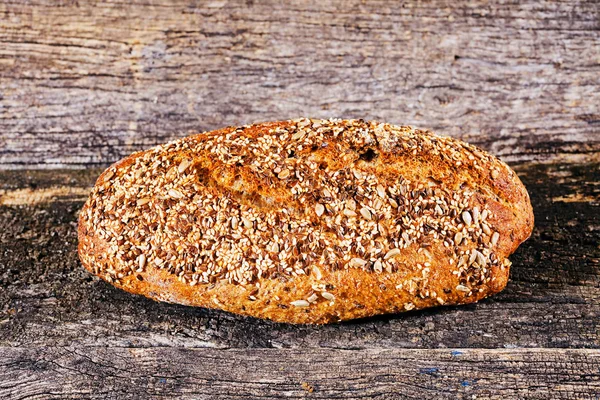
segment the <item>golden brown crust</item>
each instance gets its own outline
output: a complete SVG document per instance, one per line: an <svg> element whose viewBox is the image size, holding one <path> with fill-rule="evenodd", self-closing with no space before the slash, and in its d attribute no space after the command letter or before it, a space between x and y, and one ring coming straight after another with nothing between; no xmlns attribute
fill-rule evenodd
<svg viewBox="0 0 600 400"><path fill-rule="evenodd" d="M231 128L197 135L132 155L103 172L81 213L79 224L79 252L83 265L93 273L127 291L163 301L213 308L288 323L325 323L447 304L471 303L502 290L507 282L510 263L507 258L530 235L533 227L533 214L526 190L514 172L498 159L472 146L453 139L437 137L430 132L359 120L312 120L302 119Z"/></svg>

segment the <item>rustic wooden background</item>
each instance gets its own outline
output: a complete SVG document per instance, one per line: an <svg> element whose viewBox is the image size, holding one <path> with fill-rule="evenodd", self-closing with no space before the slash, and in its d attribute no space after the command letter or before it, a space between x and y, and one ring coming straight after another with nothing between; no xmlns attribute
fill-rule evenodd
<svg viewBox="0 0 600 400"><path fill-rule="evenodd" d="M450 1L390 2L383 1L295 2L263 1L147 1L98 3L83 1L10 0L0 3L0 352L0 399L95 398L421 398L541 398L600 399L600 1ZM328 326L290 326L230 315L222 312L157 303L119 291L85 273L76 256L76 216L100 169L130 153L195 131L298 116L366 118L424 127L474 143L511 163L528 188L535 210L536 228L531 239L515 253L510 285L500 295L475 305L435 309Z"/></svg>

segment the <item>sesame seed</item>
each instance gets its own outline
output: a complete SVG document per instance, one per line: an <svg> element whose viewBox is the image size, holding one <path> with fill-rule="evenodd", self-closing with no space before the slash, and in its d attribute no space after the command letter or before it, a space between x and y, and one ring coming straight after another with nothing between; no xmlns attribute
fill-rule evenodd
<svg viewBox="0 0 600 400"><path fill-rule="evenodd" d="M307 298L307 301L311 303L315 303L316 302L318 298L317 294L313 293L312 295Z"/></svg>
<svg viewBox="0 0 600 400"><path fill-rule="evenodd" d="M491 175L492 179L496 179L499 175L499 171L495 169L494 168L491 172Z"/></svg>

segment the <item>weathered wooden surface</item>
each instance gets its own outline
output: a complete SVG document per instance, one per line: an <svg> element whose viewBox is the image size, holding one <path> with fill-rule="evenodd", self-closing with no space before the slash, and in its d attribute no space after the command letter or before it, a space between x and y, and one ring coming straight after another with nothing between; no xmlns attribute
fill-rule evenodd
<svg viewBox="0 0 600 400"><path fill-rule="evenodd" d="M511 161L597 158L600 147L600 3L596 0L490 2L481 0L466 3L441 0L403 3L380 1L235 2L217 1L206 2L159 0L150 2L66 2L13 0L0 2L0 167L17 168L104 165L137 150L195 131L301 116L324 117L357 117L421 126L466 139Z"/></svg>
<svg viewBox="0 0 600 400"><path fill-rule="evenodd" d="M0 3L0 338L0 399L97 398L470 398L600 399L600 2L594 1L447 2L442 0L401 3L356 0L332 2L227 1L66 2L8 0ZM76 257L76 221L78 212L100 169L43 171L39 168L102 167L130 153L196 131L299 116L356 117L425 127L472 142L512 163L530 191L536 218L534 234L512 257L511 281L504 292L479 304L414 312L328 326L289 326L214 311L153 302L118 290L84 272Z"/></svg>
<svg viewBox="0 0 600 400"><path fill-rule="evenodd" d="M108 348L95 347L83 349L65 348L56 349L0 348L0 397L8 400L25 399L105 398L152 399L158 398L211 399L217 394L224 399L244 398L369 399L482 399L530 398L535 399L597 399L600 392L600 351L562 350L409 350L387 349L353 350L309 349L238 349ZM167 364L163 360L177 360Z"/></svg>
<svg viewBox="0 0 600 400"><path fill-rule="evenodd" d="M535 233L512 257L514 263L508 288L499 295L475 305L428 310L327 326L292 326L236 316L222 312L154 302L125 293L87 274L76 259L76 218L88 189L100 171L5 171L0 174L0 249L0 340L0 398L135 397L167 396L192 398L229 397L290 397L421 398L425 394L433 398L560 398L593 398L600 390L600 164L521 165L516 169L528 188L536 215ZM310 394L302 386L305 381L316 389Z"/></svg>

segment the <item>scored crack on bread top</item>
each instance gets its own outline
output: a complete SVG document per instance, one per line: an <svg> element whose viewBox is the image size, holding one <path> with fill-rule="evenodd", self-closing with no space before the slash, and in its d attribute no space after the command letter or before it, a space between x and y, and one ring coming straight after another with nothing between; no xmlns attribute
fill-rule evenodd
<svg viewBox="0 0 600 400"><path fill-rule="evenodd" d="M466 143L409 127L357 120L318 120L300 119L219 130L192 136L134 154L103 172L80 216L80 256L85 267L102 278L124 289L163 300L210 307L291 322L324 322L435 305L476 301L505 287L510 263L507 258L531 233L533 217L526 190L511 169L496 158ZM397 294L391 305L370 304L375 298L356 296L358 290L342 286L359 286L366 278ZM357 306L339 305L342 296L351 296L348 302ZM299 318L290 309L306 309ZM231 299L233 292L245 298ZM161 283L153 271L160 271Z"/></svg>

